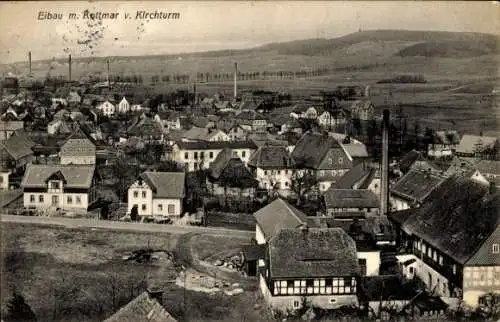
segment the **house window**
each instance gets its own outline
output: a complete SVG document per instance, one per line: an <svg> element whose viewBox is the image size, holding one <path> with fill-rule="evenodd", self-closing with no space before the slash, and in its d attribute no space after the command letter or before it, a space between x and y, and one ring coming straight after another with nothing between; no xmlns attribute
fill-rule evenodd
<svg viewBox="0 0 500 322"><path fill-rule="evenodd" d="M39 195L39 202L42 203L44 202L44 196L43 195Z"/></svg>
<svg viewBox="0 0 500 322"><path fill-rule="evenodd" d="M492 253L495 254L499 254L500 252L500 245L498 244L493 244L492 247Z"/></svg>
<svg viewBox="0 0 500 322"><path fill-rule="evenodd" d="M285 170L285 174L287 175L288 174L288 170Z"/></svg>
<svg viewBox="0 0 500 322"><path fill-rule="evenodd" d="M52 181L51 184L51 188L54 189L60 189L60 182L56 181Z"/></svg>
<svg viewBox="0 0 500 322"><path fill-rule="evenodd" d="M367 274L367 260L365 259L358 259L358 262L361 269L361 276L366 276Z"/></svg>
<svg viewBox="0 0 500 322"><path fill-rule="evenodd" d="M169 205L168 206L168 213L170 214L174 214L175 212L175 205L171 204Z"/></svg>
<svg viewBox="0 0 500 322"><path fill-rule="evenodd" d="M214 157L213 152L209 152L209 155L210 159L213 159L213 155Z"/></svg>
<svg viewBox="0 0 500 322"><path fill-rule="evenodd" d="M341 156L338 160L339 164L342 164L343 163L343 159Z"/></svg>
<svg viewBox="0 0 500 322"><path fill-rule="evenodd" d="M134 198L137 198L138 196L138 191L134 191L133 196L134 194Z"/></svg>
<svg viewBox="0 0 500 322"><path fill-rule="evenodd" d="M333 165L333 159L331 158L329 158L328 161L330 165Z"/></svg>
<svg viewBox="0 0 500 322"><path fill-rule="evenodd" d="M440 254L439 259L439 264L442 265L443 265L443 258Z"/></svg>
<svg viewBox="0 0 500 322"><path fill-rule="evenodd" d="M185 152L184 156L186 160L189 159L189 153L187 152Z"/></svg>
<svg viewBox="0 0 500 322"><path fill-rule="evenodd" d="M35 202L35 195L30 195L30 202L33 203Z"/></svg>
<svg viewBox="0 0 500 322"><path fill-rule="evenodd" d="M433 259L436 263L438 260L438 258L437 251L434 251L433 254Z"/></svg>
<svg viewBox="0 0 500 322"><path fill-rule="evenodd" d="M81 204L81 197L80 196L76 196L76 204Z"/></svg>
<svg viewBox="0 0 500 322"><path fill-rule="evenodd" d="M146 198L146 191L142 191L142 198Z"/></svg>
<svg viewBox="0 0 500 322"><path fill-rule="evenodd" d="M184 165L184 169L187 170L189 169L189 163L185 163Z"/></svg>
<svg viewBox="0 0 500 322"><path fill-rule="evenodd" d="M422 243L422 253L425 254L427 249L425 244Z"/></svg>
<svg viewBox="0 0 500 322"><path fill-rule="evenodd" d="M264 175L267 175L267 170L264 170Z"/></svg>
<svg viewBox="0 0 500 322"><path fill-rule="evenodd" d="M200 159L204 159L204 152L200 152Z"/></svg>
<svg viewBox="0 0 500 322"><path fill-rule="evenodd" d="M158 204L157 208L158 206L158 211L163 211L163 205L162 204Z"/></svg>
<svg viewBox="0 0 500 322"><path fill-rule="evenodd" d="M242 151L242 158L245 158L246 154L246 152L244 151Z"/></svg>
<svg viewBox="0 0 500 322"><path fill-rule="evenodd" d="M452 266L452 268L453 274L456 275L457 273L457 268L455 264Z"/></svg>
<svg viewBox="0 0 500 322"><path fill-rule="evenodd" d="M301 303L297 300L294 300L293 303L294 308L299 308L300 304Z"/></svg>
<svg viewBox="0 0 500 322"><path fill-rule="evenodd" d="M68 196L67 198L67 202L68 204L72 204L73 203L73 199L72 196Z"/></svg>
<svg viewBox="0 0 500 322"><path fill-rule="evenodd" d="M146 204L142 204L141 210L142 209L144 211L146 211L147 207L146 209Z"/></svg>

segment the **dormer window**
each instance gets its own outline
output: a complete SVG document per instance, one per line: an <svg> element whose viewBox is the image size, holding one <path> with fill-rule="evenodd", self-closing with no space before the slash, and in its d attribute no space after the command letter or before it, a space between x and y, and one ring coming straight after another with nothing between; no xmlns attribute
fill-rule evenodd
<svg viewBox="0 0 500 322"><path fill-rule="evenodd" d="M495 254L499 254L500 252L500 244L495 243L495 244L492 245L492 253Z"/></svg>
<svg viewBox="0 0 500 322"><path fill-rule="evenodd" d="M49 185L50 189L60 189L60 181L50 181Z"/></svg>

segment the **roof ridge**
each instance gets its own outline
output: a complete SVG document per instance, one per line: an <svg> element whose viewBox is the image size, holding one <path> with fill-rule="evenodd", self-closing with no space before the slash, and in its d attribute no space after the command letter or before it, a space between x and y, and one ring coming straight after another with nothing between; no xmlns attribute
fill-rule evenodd
<svg viewBox="0 0 500 322"><path fill-rule="evenodd" d="M288 204L287 202L280 198L277 199L281 201L285 204L286 207L292 214L296 219L303 223L307 223L305 222L300 218L297 215L290 207L292 207L298 211L302 212L294 207ZM304 215L306 216L305 213Z"/></svg>

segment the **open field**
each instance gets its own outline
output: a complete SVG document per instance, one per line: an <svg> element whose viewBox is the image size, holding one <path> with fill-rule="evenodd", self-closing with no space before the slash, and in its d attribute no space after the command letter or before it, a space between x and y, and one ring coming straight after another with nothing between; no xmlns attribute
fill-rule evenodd
<svg viewBox="0 0 500 322"><path fill-rule="evenodd" d="M176 247L180 235L153 233L118 232L107 230L94 230L87 228L66 229L66 228L2 222L1 299L2 297L2 312L14 288L23 295L37 316L39 321L101 321L144 290L146 285L152 283L165 289L164 301L167 310L175 317L182 321L223 320L228 321L247 320L258 321L266 313L261 309L254 309L254 305L260 301L256 287L245 289L245 294L234 296L219 294L211 295L185 290L174 283L177 276L176 265L160 252L159 259L150 264L123 261L122 257L137 249L149 247L170 252ZM225 238L220 244L228 243Z"/></svg>

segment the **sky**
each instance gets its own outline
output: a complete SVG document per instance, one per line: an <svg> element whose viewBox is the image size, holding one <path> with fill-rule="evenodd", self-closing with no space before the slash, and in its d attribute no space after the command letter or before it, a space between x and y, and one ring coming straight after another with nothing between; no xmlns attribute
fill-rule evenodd
<svg viewBox="0 0 500 322"><path fill-rule="evenodd" d="M0 2L0 64L25 60L29 50L34 60L66 57L69 53L74 57L161 54L171 54L226 49L240 49L253 47L269 43L311 38L333 38L361 30L378 29L434 30L478 32L500 34L500 3L493 1L476 2L402 1L323 1L319 2L297 1L230 1L220 2L128 1L124 3L109 1L102 2L48 1L24 2ZM138 10L180 13L180 19L160 20L134 19ZM84 20L81 15L85 9L94 12L119 13L118 19L110 20ZM41 11L64 14L62 20L37 20ZM80 20L67 19L70 12L80 14ZM125 13L131 14L132 19L124 19Z"/></svg>

